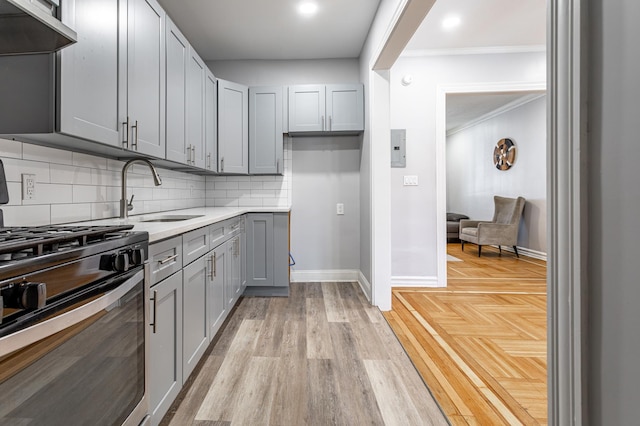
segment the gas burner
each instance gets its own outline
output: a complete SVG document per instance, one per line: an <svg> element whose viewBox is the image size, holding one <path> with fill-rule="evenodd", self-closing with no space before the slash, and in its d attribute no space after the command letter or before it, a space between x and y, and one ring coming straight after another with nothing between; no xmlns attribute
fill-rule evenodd
<svg viewBox="0 0 640 426"><path fill-rule="evenodd" d="M108 240L120 238L127 234L122 232L132 229L134 225L120 225L118 226L51 226L29 227L0 228L0 261L16 260L64 251Z"/></svg>

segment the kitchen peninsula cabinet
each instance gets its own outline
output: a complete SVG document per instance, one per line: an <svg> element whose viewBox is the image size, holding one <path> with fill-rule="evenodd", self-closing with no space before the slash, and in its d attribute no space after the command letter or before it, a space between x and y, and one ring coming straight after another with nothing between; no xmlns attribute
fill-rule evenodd
<svg viewBox="0 0 640 426"><path fill-rule="evenodd" d="M246 242L247 246L246 265L246 287L245 294L266 296L271 295L287 295L289 286L288 247L289 230L287 213L248 213L246 220Z"/></svg>
<svg viewBox="0 0 640 426"><path fill-rule="evenodd" d="M338 134L355 134L364 131L364 93L362 84L332 84L330 85L303 85L289 86L288 90L289 102L289 134L295 135L333 133Z"/></svg>
<svg viewBox="0 0 640 426"><path fill-rule="evenodd" d="M271 87L249 87L249 174L282 174L284 169L283 157L284 153L283 146L282 115L282 87L278 86Z"/></svg>
<svg viewBox="0 0 640 426"><path fill-rule="evenodd" d="M243 85L224 80L218 79L218 172L228 174L248 174L248 159L248 87Z"/></svg>

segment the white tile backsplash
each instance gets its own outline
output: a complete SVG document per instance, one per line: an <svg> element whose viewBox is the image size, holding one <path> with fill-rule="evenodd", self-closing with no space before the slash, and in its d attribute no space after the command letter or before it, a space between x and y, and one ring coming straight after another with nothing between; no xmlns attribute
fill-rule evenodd
<svg viewBox="0 0 640 426"><path fill-rule="evenodd" d="M119 202L121 195L121 173L124 162L91 155L3 139L0 139L0 156L5 166L10 200L7 206L0 206L4 212L6 226L33 226L47 224L57 224L117 217L119 213ZM204 206L229 207L287 207L291 205L291 139L285 139L284 176L202 176L158 168L163 184L156 188L147 165L135 164L129 168L127 175L127 194L129 199L134 194L134 210L129 214L141 214ZM22 200L22 173L36 174L36 197L32 200Z"/></svg>
<svg viewBox="0 0 640 426"><path fill-rule="evenodd" d="M2 206L6 226L30 226L65 223L116 217L119 215L119 202L121 195L121 172L124 162L95 156L9 140L0 139L0 158L4 163L10 200L7 206ZM195 175L158 168L164 185L155 188L150 171L145 165L134 164L127 172L127 193L129 198L135 193L133 214L142 214L193 207L203 207L206 203L206 181L204 176ZM22 200L22 173L36 174L36 195L34 200Z"/></svg>

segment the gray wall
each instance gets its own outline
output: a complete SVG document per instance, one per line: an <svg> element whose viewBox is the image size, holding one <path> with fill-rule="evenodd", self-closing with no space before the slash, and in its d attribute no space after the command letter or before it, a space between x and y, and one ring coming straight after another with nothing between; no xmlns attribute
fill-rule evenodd
<svg viewBox="0 0 640 426"><path fill-rule="evenodd" d="M361 137L290 137L290 150L292 158L291 193L291 251L297 262L292 271L360 270L360 201L359 197L360 143ZM357 59L330 59L324 60L270 61L249 60L243 61L210 61L206 63L216 77L252 86L324 83L352 83L360 81ZM336 215L336 205L339 201L344 204L345 214L341 216Z"/></svg>
<svg viewBox="0 0 640 426"><path fill-rule="evenodd" d="M482 220L491 220L494 212L493 195L512 197L523 196L526 200L517 246L540 252L541 257L547 252L546 231L546 97L543 96L525 104L495 116L447 137L446 155L447 159L447 211L466 214L472 218ZM503 171L497 170L492 161L493 150L497 142L504 137L512 138L517 148L516 162L511 169Z"/></svg>
<svg viewBox="0 0 640 426"><path fill-rule="evenodd" d="M638 221L640 209L640 144L638 136L638 125L640 114L640 56L638 46L640 38L640 2L604 2L591 0L588 53L589 92L588 181L589 188L588 211L588 278L589 283L588 336L588 353L589 425L627 425L638 424L640 369L640 271L638 267L640 232Z"/></svg>

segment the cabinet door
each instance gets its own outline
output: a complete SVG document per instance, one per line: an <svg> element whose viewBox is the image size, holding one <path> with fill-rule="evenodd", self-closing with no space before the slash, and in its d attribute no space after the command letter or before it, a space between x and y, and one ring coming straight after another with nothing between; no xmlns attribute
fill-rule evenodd
<svg viewBox="0 0 640 426"><path fill-rule="evenodd" d="M253 87L249 89L249 174L281 174L283 169L283 143L282 120L282 87Z"/></svg>
<svg viewBox="0 0 640 426"><path fill-rule="evenodd" d="M289 87L289 132L317 132L325 130L325 85L298 85Z"/></svg>
<svg viewBox="0 0 640 426"><path fill-rule="evenodd" d="M273 213L274 235L273 253L274 271L274 286L279 287L289 287L289 213Z"/></svg>
<svg viewBox="0 0 640 426"><path fill-rule="evenodd" d="M222 173L243 174L248 174L248 88L242 85L218 79L218 152L219 160L218 171Z"/></svg>
<svg viewBox="0 0 640 426"><path fill-rule="evenodd" d="M126 64L126 40L122 44L120 38L123 32L119 19L119 8L123 7L120 1L96 0L66 0L62 9L62 21L77 32L79 42L60 51L60 113L59 132L114 146L121 146L124 135L121 117L126 117L126 75L118 64ZM100 25L95 24L95 10L100 10Z"/></svg>
<svg viewBox="0 0 640 426"><path fill-rule="evenodd" d="M343 84L339 85L326 85L326 108L327 120L326 131L360 131L364 130L364 107L363 86L360 84Z"/></svg>
<svg viewBox="0 0 640 426"><path fill-rule="evenodd" d="M186 164L188 159L186 145L186 124L187 66L189 58L189 45L187 40L169 18L167 19L166 32L166 146L166 159Z"/></svg>
<svg viewBox="0 0 640 426"><path fill-rule="evenodd" d="M182 311L183 307L182 294L182 273L178 272L151 288L151 324L149 350L149 393L152 425L158 425L181 389L183 381L182 376Z"/></svg>
<svg viewBox="0 0 640 426"><path fill-rule="evenodd" d="M206 67L204 62L191 46L188 64L187 81L187 143L190 148L188 154L190 164L203 169L205 165L205 73Z"/></svg>
<svg viewBox="0 0 640 426"><path fill-rule="evenodd" d="M127 71L128 79L127 106L129 121L129 148L159 158L164 158L165 154L165 18L165 12L155 0L128 0L128 44Z"/></svg>
<svg viewBox="0 0 640 426"><path fill-rule="evenodd" d="M273 253L273 245L274 241L273 226L273 214L248 214L246 225L247 253L246 266L247 282L247 286L274 286Z"/></svg>
<svg viewBox="0 0 640 426"><path fill-rule="evenodd" d="M217 166L218 162L217 157L217 101L216 80L214 75L206 68L205 91L205 148L206 152L205 167L208 170L217 171Z"/></svg>
<svg viewBox="0 0 640 426"><path fill-rule="evenodd" d="M206 306L207 302L207 265L206 256L203 256L187 266L183 270L183 383L186 381L208 346L209 341Z"/></svg>
<svg viewBox="0 0 640 426"><path fill-rule="evenodd" d="M209 264L208 280L207 295L207 321L209 333L209 341L211 342L220 328L228 312L227 307L225 293L227 274L226 268L227 266L227 250L228 244L224 243L212 250L208 255L206 260Z"/></svg>

